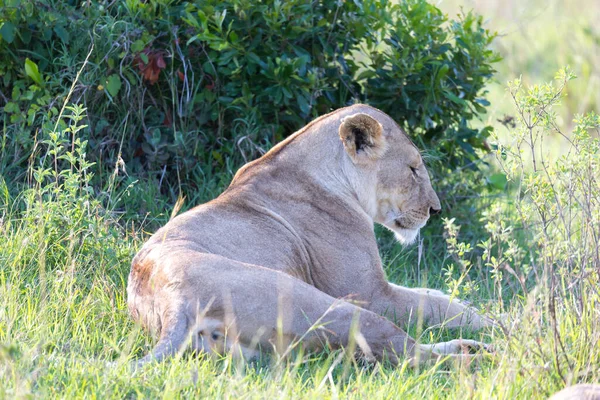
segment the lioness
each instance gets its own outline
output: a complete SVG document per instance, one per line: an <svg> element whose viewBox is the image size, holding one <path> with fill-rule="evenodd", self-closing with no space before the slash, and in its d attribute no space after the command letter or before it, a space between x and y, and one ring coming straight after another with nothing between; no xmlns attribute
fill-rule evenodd
<svg viewBox="0 0 600 400"><path fill-rule="evenodd" d="M161 335L153 352L141 359L138 364L171 356L189 344L198 351L219 352L231 350L252 358L255 348L285 350L287 344L298 339L306 350L318 350L327 345L335 348L356 342L364 355L377 360L387 357L396 364L404 354L415 363L460 351L462 345L479 346L478 342L457 340L431 345L418 344L386 316L401 324L420 314L427 325L445 322L448 327L466 326L475 329L492 323L472 309L434 290L405 288L387 282L373 231L373 221L393 231L400 242L411 243L431 215L440 212L440 202L431 185L429 176L419 152L399 126L383 112L365 105L354 105L318 118L276 146L262 157L240 168L229 187L216 199L177 216L153 235L133 259L127 290L130 312L143 326Z"/></svg>

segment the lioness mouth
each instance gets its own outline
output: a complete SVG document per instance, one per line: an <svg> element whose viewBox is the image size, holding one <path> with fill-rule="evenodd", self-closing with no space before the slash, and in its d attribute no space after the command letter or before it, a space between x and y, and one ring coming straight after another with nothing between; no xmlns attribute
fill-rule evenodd
<svg viewBox="0 0 600 400"><path fill-rule="evenodd" d="M411 228L410 228L401 223L399 220L394 220L395 224L398 228L405 229L413 229Z"/></svg>

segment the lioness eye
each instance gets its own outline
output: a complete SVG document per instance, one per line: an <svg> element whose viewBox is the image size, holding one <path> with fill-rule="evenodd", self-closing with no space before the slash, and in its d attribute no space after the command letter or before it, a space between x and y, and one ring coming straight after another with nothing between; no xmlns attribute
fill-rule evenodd
<svg viewBox="0 0 600 400"><path fill-rule="evenodd" d="M415 176L419 175L417 173L417 169L411 166L410 169L414 176Z"/></svg>

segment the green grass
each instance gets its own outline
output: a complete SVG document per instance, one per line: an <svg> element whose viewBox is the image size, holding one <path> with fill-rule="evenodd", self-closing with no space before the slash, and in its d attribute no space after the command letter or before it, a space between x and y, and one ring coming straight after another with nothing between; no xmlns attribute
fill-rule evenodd
<svg viewBox="0 0 600 400"><path fill-rule="evenodd" d="M141 236L114 232L113 228L105 227L99 257L90 258L76 243L66 240L63 257L50 264L43 261L45 250L40 226L5 215L2 227L0 293L3 305L0 311L0 398L26 397L65 398L183 397L196 396L207 398L337 398L544 398L563 385L560 372L570 381L600 379L597 366L600 361L600 329L597 313L600 297L592 286L597 279L582 287L582 305L560 300L557 309L558 330L566 347L567 361L556 355L543 287L523 301L515 299L509 308L516 318L506 334L499 331L485 333L483 339L497 347L496 354L470 366L433 366L414 371L405 365L398 367L383 366L367 367L350 363L338 353L298 356L279 364L274 357L259 364L240 365L229 357L217 360L187 355L159 364L151 364L136 372L129 370L128 361L145 354L154 342L133 324L127 313L125 288L128 271L128 261L141 243ZM420 337L427 342L457 336L456 332L425 332ZM116 361L116 366L108 366L109 361Z"/></svg>

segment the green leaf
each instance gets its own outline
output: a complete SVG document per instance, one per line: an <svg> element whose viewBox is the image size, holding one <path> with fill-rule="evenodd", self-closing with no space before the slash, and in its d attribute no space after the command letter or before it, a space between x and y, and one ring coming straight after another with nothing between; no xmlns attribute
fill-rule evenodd
<svg viewBox="0 0 600 400"><path fill-rule="evenodd" d="M507 178L505 174L500 173L496 173L488 177L487 180L490 185L495 188L502 190L506 187L507 182Z"/></svg>
<svg viewBox="0 0 600 400"><path fill-rule="evenodd" d="M234 99L232 97L226 96L221 96L217 99L221 102L226 104L231 103Z"/></svg>
<svg viewBox="0 0 600 400"><path fill-rule="evenodd" d="M302 113L306 115L310 112L310 106L307 100L304 96L300 94L300 95L297 96L298 107L299 106Z"/></svg>
<svg viewBox="0 0 600 400"><path fill-rule="evenodd" d="M32 35L32 31L30 30L23 30L19 32L20 36L21 39L24 44L29 44L31 41Z"/></svg>
<svg viewBox="0 0 600 400"><path fill-rule="evenodd" d="M444 97L445 97L453 102L461 105L465 105L466 103L464 100L458 97L452 93L448 91L443 91L443 93Z"/></svg>
<svg viewBox="0 0 600 400"><path fill-rule="evenodd" d="M0 29L0 33L5 41L10 44L14 41L16 31L16 27L12 22L8 21L4 22L4 23Z"/></svg>
<svg viewBox="0 0 600 400"><path fill-rule="evenodd" d="M9 113L20 113L20 109L17 103L13 102L8 102L4 107L4 112Z"/></svg>
<svg viewBox="0 0 600 400"><path fill-rule="evenodd" d="M112 74L107 78L106 83L106 89L109 94L111 97L115 97L118 93L120 89L122 84L120 78L117 74Z"/></svg>
<svg viewBox="0 0 600 400"><path fill-rule="evenodd" d="M69 42L70 37L69 34L66 29L62 26L57 25L57 26L54 27L54 31L59 38L66 44L70 43Z"/></svg>
<svg viewBox="0 0 600 400"><path fill-rule="evenodd" d="M251 52L247 53L247 59L253 63L258 65L263 69L267 69L268 67L268 65L258 57L255 53Z"/></svg>
<svg viewBox="0 0 600 400"><path fill-rule="evenodd" d="M139 40L134 41L131 46L131 51L135 53L141 52L145 47L145 43L141 39L137 39Z"/></svg>
<svg viewBox="0 0 600 400"><path fill-rule="evenodd" d="M43 85L43 81L42 76L39 71L36 63L32 61L28 58L26 58L25 63L25 71L26 75L30 78L37 84L41 87Z"/></svg>
<svg viewBox="0 0 600 400"><path fill-rule="evenodd" d="M9 192L8 187L2 175L0 175L0 200L2 201L1 205L6 206L10 204L10 196Z"/></svg>
<svg viewBox="0 0 600 400"><path fill-rule="evenodd" d="M218 152L214 150L213 150L211 154L214 159L220 164L223 164L223 159L222 155Z"/></svg>
<svg viewBox="0 0 600 400"><path fill-rule="evenodd" d="M376 71L372 70L364 69L357 77L357 81L362 81L362 80L375 78L378 76L377 75Z"/></svg>
<svg viewBox="0 0 600 400"><path fill-rule="evenodd" d="M438 82L444 80L449 70L449 68L448 64L445 64L440 67L440 68L437 75Z"/></svg>

